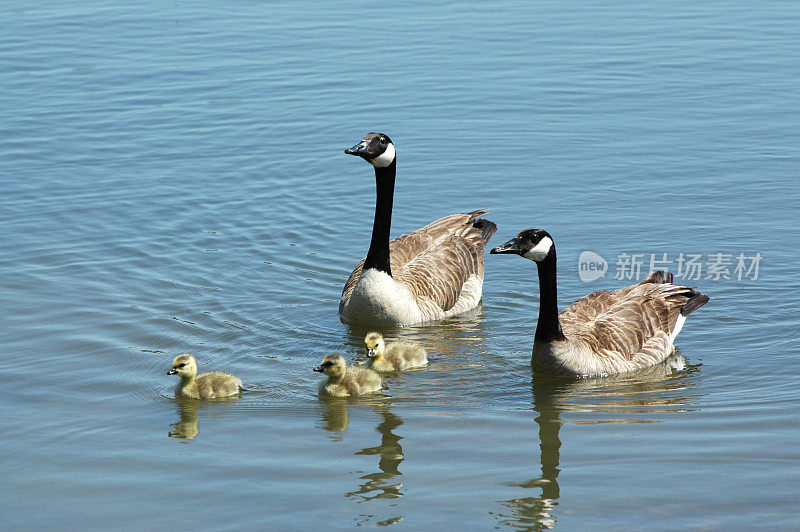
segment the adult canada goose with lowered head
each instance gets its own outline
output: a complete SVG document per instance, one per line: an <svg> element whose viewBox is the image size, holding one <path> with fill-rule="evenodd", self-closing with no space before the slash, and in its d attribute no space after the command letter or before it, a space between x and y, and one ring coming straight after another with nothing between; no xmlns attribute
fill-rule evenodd
<svg viewBox="0 0 800 532"><path fill-rule="evenodd" d="M340 300L339 313L343 322L406 325L445 318L465 312L477 306L481 299L484 273L483 255L486 244L496 230L496 224L479 217L487 212L480 210L447 216L417 230L389 241L396 170L396 150L389 137L382 133L369 133L359 143L344 152L361 157L374 166L377 192L376 206L370 246L366 257L357 264L346 283Z"/></svg>
<svg viewBox="0 0 800 532"><path fill-rule="evenodd" d="M708 296L692 288L673 284L673 275L667 272L654 271L638 284L612 292L604 291L595 292L575 302L559 314L557 308L556 253L553 239L546 231L539 229L526 229L506 243L491 250L492 254L516 254L536 262L538 271L540 294L540 306L531 362L534 371L547 374L584 375L616 374L654 365L663 361L674 351L674 341L681 329L687 316L710 300Z"/></svg>

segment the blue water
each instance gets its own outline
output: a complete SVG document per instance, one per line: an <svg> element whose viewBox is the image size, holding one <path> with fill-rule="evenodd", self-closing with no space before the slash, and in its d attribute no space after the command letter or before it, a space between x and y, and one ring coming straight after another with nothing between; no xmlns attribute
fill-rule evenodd
<svg viewBox="0 0 800 532"><path fill-rule="evenodd" d="M6 488L0 502L3 529L245 529L338 529L389 525L398 529L793 529L800 526L798 301L800 129L800 9L794 2L584 2L298 4L294 2L82 3L19 2L0 10L0 381L0 464ZM319 375L310 371L328 351L362 358L365 329L338 322L340 287L368 246L374 203L372 168L342 152L369 131L386 131L397 145L399 166L392 233L401 234L447 214L487 207L499 229L492 246L531 226L548 229L558 245L560 306L598 289L631 285L657 260L713 298L691 317L677 341L685 369L611 378L567 380L532 375L528 363L539 302L534 266L511 256L487 256L483 306L472 314L440 324L384 329L386 337L418 340L436 357L428 368L391 377L381 396L333 402L316 397ZM224 370L243 378L248 391L232 401L178 402L172 395L171 358L182 351L195 353L202 369ZM590 250L606 261L606 275L586 283L579 276L579 255ZM677 271L692 254L703 271ZM639 272L626 269L631 255L641 263Z"/></svg>

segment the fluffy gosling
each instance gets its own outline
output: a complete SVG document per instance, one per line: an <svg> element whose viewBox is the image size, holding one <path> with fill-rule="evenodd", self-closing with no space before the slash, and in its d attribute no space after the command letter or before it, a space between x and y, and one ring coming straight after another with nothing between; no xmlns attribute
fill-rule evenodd
<svg viewBox="0 0 800 532"><path fill-rule="evenodd" d="M325 356L322 363L313 370L328 375L328 380L320 385L320 394L341 397L354 396L381 391L382 383L380 376L374 370L356 366L348 367L345 358L339 354L333 353Z"/></svg>
<svg viewBox="0 0 800 532"><path fill-rule="evenodd" d="M242 389L242 381L233 375L217 372L209 372L197 376L197 364L194 356L190 354L180 354L173 361L172 368L166 373L170 375L178 375L181 379L175 390L176 395L196 399L205 399L235 395Z"/></svg>
<svg viewBox="0 0 800 532"><path fill-rule="evenodd" d="M424 349L416 344L404 342L394 342L387 346L382 335L376 332L370 332L364 339L367 349L367 367L377 371L395 371L424 366L428 363L427 355Z"/></svg>

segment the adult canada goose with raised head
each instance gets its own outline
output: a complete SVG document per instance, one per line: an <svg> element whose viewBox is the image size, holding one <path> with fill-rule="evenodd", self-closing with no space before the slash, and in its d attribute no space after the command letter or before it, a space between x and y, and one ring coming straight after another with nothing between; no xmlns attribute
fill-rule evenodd
<svg viewBox="0 0 800 532"><path fill-rule="evenodd" d="M539 229L526 229L506 243L491 250L492 254L516 254L536 262L538 271L540 294L540 306L531 362L534 371L549 374L580 375L599 375L620 373L654 365L663 361L674 351L674 342L688 315L705 304L709 297L691 287L672 284L673 276L668 272L654 271L638 284L612 292L598 291L579 299L559 314L557 308L556 253L553 239L546 231Z"/></svg>
<svg viewBox="0 0 800 532"><path fill-rule="evenodd" d="M361 157L374 166L377 193L376 205L370 246L366 257L358 263L344 286L339 307L340 316L343 322L406 325L445 318L465 312L477 306L481 299L484 273L483 257L486 244L496 230L496 224L481 217L487 211L481 210L447 216L417 230L389 241L396 170L396 150L390 138L382 133L369 133L359 143L344 152Z"/></svg>

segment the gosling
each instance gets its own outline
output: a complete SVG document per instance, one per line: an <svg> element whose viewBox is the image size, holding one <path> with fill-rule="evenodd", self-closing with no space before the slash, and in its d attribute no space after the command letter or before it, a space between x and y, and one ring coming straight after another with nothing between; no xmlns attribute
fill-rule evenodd
<svg viewBox="0 0 800 532"><path fill-rule="evenodd" d="M383 336L376 332L370 332L364 339L367 349L367 367L381 372L402 370L424 366L428 364L427 354L421 346L412 343L402 342L395 342L386 346Z"/></svg>
<svg viewBox="0 0 800 532"><path fill-rule="evenodd" d="M312 370L328 375L328 380L320 385L320 394L338 397L356 396L381 391L382 383L380 376L374 371L363 367L354 366L348 367L345 358L339 354L333 353L325 356L321 364Z"/></svg>
<svg viewBox="0 0 800 532"><path fill-rule="evenodd" d="M232 375L219 372L208 372L197 376L197 364L194 356L190 354L180 354L173 361L172 368L166 373L170 375L178 375L181 379L175 390L176 395L194 399L205 399L237 395L242 388L242 380Z"/></svg>

